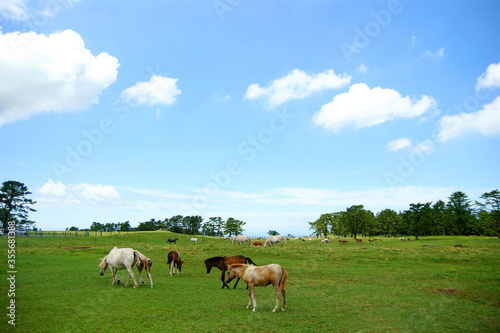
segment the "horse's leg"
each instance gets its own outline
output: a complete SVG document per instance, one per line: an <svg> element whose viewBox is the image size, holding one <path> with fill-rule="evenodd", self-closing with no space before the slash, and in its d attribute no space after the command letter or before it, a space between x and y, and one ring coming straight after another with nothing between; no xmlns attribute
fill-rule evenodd
<svg viewBox="0 0 500 333"><path fill-rule="evenodd" d="M111 267L112 277L112 285L116 284L114 283L119 284L120 282L120 281L116 279L116 269L113 267Z"/></svg>
<svg viewBox="0 0 500 333"><path fill-rule="evenodd" d="M240 278L238 277L236 282L233 288L234 289L235 289L237 285L240 280Z"/></svg>
<svg viewBox="0 0 500 333"><path fill-rule="evenodd" d="M252 299L253 299L253 308L252 312L255 313L257 308L256 302L256 298L255 293L254 286L252 283L249 287L250 294ZM250 302L249 304L248 308L250 306Z"/></svg>
<svg viewBox="0 0 500 333"><path fill-rule="evenodd" d="M283 241L279 242L281 243L281 249L283 246Z"/></svg>
<svg viewBox="0 0 500 333"><path fill-rule="evenodd" d="M276 296L276 301L275 308L271 311L274 313L278 309L280 300L280 289L278 284L273 284L274 290L275 288Z"/></svg>
<svg viewBox="0 0 500 333"><path fill-rule="evenodd" d="M132 277L134 284L134 288L135 290L138 286L138 284L136 280L135 276L133 272L132 267L127 267L127 271L129 272L129 277L127 283L126 287L127 286L128 286L130 278L131 277Z"/></svg>
<svg viewBox="0 0 500 333"><path fill-rule="evenodd" d="M228 287L226 288L230 289L228 285L226 284L225 279L225 271L223 271L222 270L221 279L223 283L223 285L221 289L224 289L224 287Z"/></svg>
<svg viewBox="0 0 500 333"><path fill-rule="evenodd" d="M172 271L174 263L173 260L170 264L170 277L172 277ZM175 274L175 271L174 272Z"/></svg>
<svg viewBox="0 0 500 333"><path fill-rule="evenodd" d="M140 280L139 278L139 283L145 284L143 283L145 283L142 279L142 278L141 274L143 269L140 265L138 268L138 269Z"/></svg>
<svg viewBox="0 0 500 333"><path fill-rule="evenodd" d="M151 287L152 289L153 287L152 277L148 268L146 269L149 279L150 279Z"/></svg>

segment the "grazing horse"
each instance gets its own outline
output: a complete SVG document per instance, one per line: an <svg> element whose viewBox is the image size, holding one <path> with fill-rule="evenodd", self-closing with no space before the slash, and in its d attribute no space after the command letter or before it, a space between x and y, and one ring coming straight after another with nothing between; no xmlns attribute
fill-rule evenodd
<svg viewBox="0 0 500 333"><path fill-rule="evenodd" d="M405 241L405 238L404 237L400 237L399 240L401 241Z"/></svg>
<svg viewBox="0 0 500 333"><path fill-rule="evenodd" d="M253 299L253 313L255 313L257 307L254 286L265 286L272 284L276 293L277 301L276 299L276 304L272 312L276 312L279 306L280 298L280 293L283 297L283 305L282 312L287 308L286 303L286 296L285 285L287 278L287 273L279 264L272 264L259 267L242 264L233 264L228 266L228 276L225 282L230 282L235 277L243 279L247 284L249 288L249 302L247 308L250 308Z"/></svg>
<svg viewBox="0 0 500 333"><path fill-rule="evenodd" d="M193 238L189 237L188 240L197 244L198 242L198 238Z"/></svg>
<svg viewBox="0 0 500 333"><path fill-rule="evenodd" d="M153 284L151 275L150 270L152 265L152 261L147 257L138 251L133 251L135 252L138 259L136 262L136 265L138 269L140 278L139 281L139 285L140 283L144 284L145 283L142 279L141 274L143 270L145 270L147 274L147 278L151 279L150 280L151 288L153 288Z"/></svg>
<svg viewBox="0 0 500 333"><path fill-rule="evenodd" d="M221 256L209 258L205 260L206 270L207 268L207 274L210 273L212 267L216 267L220 269L222 273L221 275L221 279L223 283L222 289L225 287L229 288L225 281L225 273L227 269L228 265L233 264L240 263L244 264L248 262L249 263L255 265L255 263L249 258L242 255L235 255L237 256L223 257L219 257ZM239 281L239 277L238 279L233 289L235 289Z"/></svg>
<svg viewBox="0 0 500 333"><path fill-rule="evenodd" d="M262 242L259 242L257 241L252 244L255 246L261 246L262 244Z"/></svg>
<svg viewBox="0 0 500 333"><path fill-rule="evenodd" d="M242 242L247 242L247 249L250 245L251 240L250 236L242 235L237 235L232 241L233 245L235 242L235 241L239 243L240 247Z"/></svg>
<svg viewBox="0 0 500 333"><path fill-rule="evenodd" d="M329 241L329 239L324 239L323 238L322 243L328 243Z"/></svg>
<svg viewBox="0 0 500 333"><path fill-rule="evenodd" d="M112 285L120 283L120 280L116 278L116 271L126 269L129 274L127 282L124 287L128 287L131 276L134 283L134 289L138 287L138 285L133 272L133 265L137 263L138 259L137 251L130 248L123 248L119 249L115 246L109 253L109 254L100 260L99 267L101 268L100 275L103 276L108 267L111 266L112 277L113 279Z"/></svg>
<svg viewBox="0 0 500 333"><path fill-rule="evenodd" d="M177 242L178 238L169 238L167 241L167 243L172 243L176 244L176 240Z"/></svg>
<svg viewBox="0 0 500 333"><path fill-rule="evenodd" d="M269 236L266 240L264 244L264 249L270 243L273 247L274 245L274 243L281 243L281 247L283 247L283 241L285 238L284 236L278 235L276 236Z"/></svg>
<svg viewBox="0 0 500 333"><path fill-rule="evenodd" d="M339 240L340 243L346 243L349 241L345 240Z"/></svg>
<svg viewBox="0 0 500 333"><path fill-rule="evenodd" d="M175 269L177 266L177 273L178 277L180 272L181 272L181 269L183 261L181 261L180 254L176 251L170 251L168 254L168 260L167 265L171 266L170 267L170 277L172 277L172 269L174 272L174 276L175 274Z"/></svg>
<svg viewBox="0 0 500 333"><path fill-rule="evenodd" d="M362 239L357 239L355 240L359 243L362 243Z"/></svg>

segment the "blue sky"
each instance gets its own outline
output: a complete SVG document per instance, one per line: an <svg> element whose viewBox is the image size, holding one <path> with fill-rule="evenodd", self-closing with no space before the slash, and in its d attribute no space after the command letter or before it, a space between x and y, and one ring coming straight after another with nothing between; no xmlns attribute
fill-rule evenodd
<svg viewBox="0 0 500 333"><path fill-rule="evenodd" d="M323 213L339 211L360 204L376 213L388 207L399 212L418 202L445 200L455 191L463 191L472 199L499 187L500 102L500 1L121 1L57 0L49 1L5 0L0 5L0 178L20 181L29 186L38 211L30 216L42 230L61 230L71 226L88 227L94 220L101 223L130 221L133 226L152 218L163 219L179 214L243 219L246 235L265 235L269 229L285 234L309 235L309 223Z"/></svg>

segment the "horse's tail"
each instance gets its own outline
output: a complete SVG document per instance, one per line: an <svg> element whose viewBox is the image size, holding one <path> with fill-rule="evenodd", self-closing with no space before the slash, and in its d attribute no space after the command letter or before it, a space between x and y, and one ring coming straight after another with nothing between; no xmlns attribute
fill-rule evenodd
<svg viewBox="0 0 500 333"><path fill-rule="evenodd" d="M257 266L249 257L245 257L246 262L253 265Z"/></svg>
<svg viewBox="0 0 500 333"><path fill-rule="evenodd" d="M134 250L133 253L134 257L133 261L135 265L139 267L141 264L140 255L139 257L138 251Z"/></svg>
<svg viewBox="0 0 500 333"><path fill-rule="evenodd" d="M282 276L281 274L280 280L278 284L279 288L279 294L282 294L285 288L285 284L287 279L287 274L286 270L283 269L283 267L281 267L282 271Z"/></svg>

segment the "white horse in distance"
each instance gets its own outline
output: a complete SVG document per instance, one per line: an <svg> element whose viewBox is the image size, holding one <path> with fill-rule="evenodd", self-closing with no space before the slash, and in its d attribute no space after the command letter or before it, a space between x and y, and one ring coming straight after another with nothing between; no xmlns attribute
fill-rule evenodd
<svg viewBox="0 0 500 333"><path fill-rule="evenodd" d="M247 242L247 247L251 246L250 245L251 240L250 236L244 235L237 235L237 236L233 238L232 242L234 245L235 241L239 243L239 244L241 248L241 243L246 242Z"/></svg>
<svg viewBox="0 0 500 333"><path fill-rule="evenodd" d="M283 247L283 242L286 238L286 237L279 235L275 236L269 236L266 240L264 246L264 248L267 247L267 246L270 242L273 247L274 245L274 243L281 243L281 247Z"/></svg>

